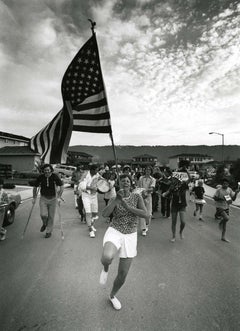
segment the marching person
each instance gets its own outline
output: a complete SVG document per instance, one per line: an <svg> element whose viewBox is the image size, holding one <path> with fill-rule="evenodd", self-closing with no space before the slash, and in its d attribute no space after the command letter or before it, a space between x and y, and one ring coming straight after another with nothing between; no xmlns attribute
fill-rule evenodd
<svg viewBox="0 0 240 331"><path fill-rule="evenodd" d="M194 195L195 199L195 205L196 209L194 211L194 216L196 216L199 210L199 220L202 221L204 220L202 218L203 206L206 202L204 199L204 195L205 191L203 185L203 180L199 179L196 187L195 185L192 190L192 194Z"/></svg>
<svg viewBox="0 0 240 331"><path fill-rule="evenodd" d="M116 191L115 186L116 178L116 174L112 172L112 173L109 174L109 179L108 177L107 181L109 184L109 191L104 194L104 200L106 205L108 205L109 200L116 197Z"/></svg>
<svg viewBox="0 0 240 331"><path fill-rule="evenodd" d="M109 174L109 179L107 180L109 184L109 191L104 194L104 200L106 205L108 205L108 204L111 199L116 197L116 190L115 186L116 180L116 174L113 172ZM112 220L113 215L112 213L109 217L109 220L106 222L110 223Z"/></svg>
<svg viewBox="0 0 240 331"><path fill-rule="evenodd" d="M40 215L43 223L40 230L42 232L46 231L45 238L50 238L53 230L54 218L56 210L57 204L60 204L60 200L63 192L63 183L57 174L53 172L53 168L50 164L46 164L42 166L43 173L38 176L34 184L33 191L33 204L35 204L37 196L38 188L40 185L40 199L39 203L40 207Z"/></svg>
<svg viewBox="0 0 240 331"><path fill-rule="evenodd" d="M164 171L164 175L160 182L161 198L161 213L163 217L169 218L170 216L171 197L170 195L166 196L163 194L169 189L171 182L171 172L169 169L165 169Z"/></svg>
<svg viewBox="0 0 240 331"><path fill-rule="evenodd" d="M80 180L79 186L82 192L82 199L85 212L86 221L88 226L90 239L91 238L95 238L95 234L96 230L94 226L94 222L98 219L98 200L97 185L97 181L101 178L102 178L98 172L99 168L97 164L91 164L89 168L89 170L81 181Z"/></svg>
<svg viewBox="0 0 240 331"><path fill-rule="evenodd" d="M4 182L2 178L0 178L0 241L2 241L6 239L6 235L7 231L3 226L4 218L5 214L5 210L6 204L10 203L9 202L8 194L7 194L3 188L3 186Z"/></svg>
<svg viewBox="0 0 240 331"><path fill-rule="evenodd" d="M71 180L72 180L74 187L74 198L75 208L78 209L78 194L77 194L79 182L83 174L83 172L81 168L82 167L78 165L75 171L73 172Z"/></svg>
<svg viewBox="0 0 240 331"><path fill-rule="evenodd" d="M183 231L185 227L185 217L187 204L186 197L186 192L188 189L188 183L190 179L190 177L186 167L183 167L178 170L178 172L186 172L188 177L188 180L184 181L179 180L178 178L172 177L172 181L171 185L168 190L164 193L163 194L164 197L171 196L171 209L172 223L171 227L172 231L172 237L171 242L174 243L176 239L176 228L178 213L180 217L180 238L183 239Z"/></svg>
<svg viewBox="0 0 240 331"><path fill-rule="evenodd" d="M229 187L229 182L227 178L222 179L222 186L217 189L215 193L213 198L214 198L216 204L217 212L221 217L220 224L219 222L219 227L222 233L221 238L221 240L225 242L229 242L225 235L226 233L226 225L229 220L229 205L232 204L232 201L235 201L238 193L239 193L239 186L235 192Z"/></svg>
<svg viewBox="0 0 240 331"><path fill-rule="evenodd" d="M145 168L145 174L139 178L139 187L144 189L143 195L146 208L150 215L148 219L142 218L140 218L140 225L141 231L143 236L146 236L148 231L149 226L151 221L152 213L152 193L155 187L156 181L156 179L151 176L152 172L152 168L153 167L149 166Z"/></svg>
<svg viewBox="0 0 240 331"><path fill-rule="evenodd" d="M113 212L113 217L111 225L108 228L104 236L103 243L103 251L101 261L103 265L103 269L100 276L100 284L105 285L107 281L109 267L118 251L119 251L119 259L118 274L114 281L112 289L109 297L114 309L118 310L121 309L121 303L115 296L124 283L130 268L133 259L137 254L137 233L138 217L142 217L149 218L149 214L147 211L142 198L140 194L131 192L132 180L131 176L124 174L120 176L120 189L117 193L116 197L112 199L102 212L103 217L107 217Z"/></svg>
<svg viewBox="0 0 240 331"><path fill-rule="evenodd" d="M156 181L155 186L152 193L152 213L157 212L158 210L159 200L160 182L163 177L163 173L161 172L159 167L155 166L153 169L153 172L152 177L154 177Z"/></svg>

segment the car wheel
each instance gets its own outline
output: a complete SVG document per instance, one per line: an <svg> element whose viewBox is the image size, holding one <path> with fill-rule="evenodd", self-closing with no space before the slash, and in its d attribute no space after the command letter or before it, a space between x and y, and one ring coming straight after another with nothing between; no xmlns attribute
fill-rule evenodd
<svg viewBox="0 0 240 331"><path fill-rule="evenodd" d="M4 219L3 226L7 226L12 224L14 222L15 216L15 206L13 205L9 205L6 209Z"/></svg>

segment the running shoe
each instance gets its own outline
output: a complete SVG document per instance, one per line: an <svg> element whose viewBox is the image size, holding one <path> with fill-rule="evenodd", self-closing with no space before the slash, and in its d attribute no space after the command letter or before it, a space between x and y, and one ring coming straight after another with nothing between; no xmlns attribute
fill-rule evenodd
<svg viewBox="0 0 240 331"><path fill-rule="evenodd" d="M120 301L114 296L113 298L109 297L109 301L110 300L112 304L114 309L119 310L120 310L122 306L121 305Z"/></svg>
<svg viewBox="0 0 240 331"><path fill-rule="evenodd" d="M145 229L143 230L142 231L142 236L146 236L147 234L147 230Z"/></svg>
<svg viewBox="0 0 240 331"><path fill-rule="evenodd" d="M104 271L104 269L101 271L99 283L102 285L105 285L107 281L108 276L108 272Z"/></svg>
<svg viewBox="0 0 240 331"><path fill-rule="evenodd" d="M95 238L95 232L93 230L89 232L90 239L91 238Z"/></svg>

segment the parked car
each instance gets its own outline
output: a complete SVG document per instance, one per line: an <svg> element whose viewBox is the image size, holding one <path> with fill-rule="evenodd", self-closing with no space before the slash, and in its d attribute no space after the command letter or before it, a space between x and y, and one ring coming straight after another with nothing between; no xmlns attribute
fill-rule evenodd
<svg viewBox="0 0 240 331"><path fill-rule="evenodd" d="M189 171L189 174L191 178L196 180L200 178L199 173L195 171Z"/></svg>
<svg viewBox="0 0 240 331"><path fill-rule="evenodd" d="M69 165L57 164L54 168L54 172L59 174L62 177L66 177L64 176L71 177L73 173L76 169L76 167L74 166Z"/></svg>
<svg viewBox="0 0 240 331"><path fill-rule="evenodd" d="M21 198L20 194L14 191L10 190L4 189L7 193L9 198L9 202L7 206L5 206L5 213L2 225L4 227L10 225L14 222L15 218L15 211L21 203Z"/></svg>

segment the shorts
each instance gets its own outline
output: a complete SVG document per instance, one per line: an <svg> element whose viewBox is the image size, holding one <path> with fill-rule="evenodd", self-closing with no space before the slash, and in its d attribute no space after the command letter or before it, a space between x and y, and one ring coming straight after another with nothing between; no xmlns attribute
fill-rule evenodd
<svg viewBox="0 0 240 331"><path fill-rule="evenodd" d="M136 256L137 254L137 232L132 233L128 234L124 234L115 229L111 227L109 227L106 232L103 239L103 246L106 242L110 242L114 244L119 252L119 257L122 258L132 258Z"/></svg>
<svg viewBox="0 0 240 331"><path fill-rule="evenodd" d="M97 195L91 196L93 195L83 196L82 194L82 199L84 207L86 213L97 213L98 211L98 199Z"/></svg>

